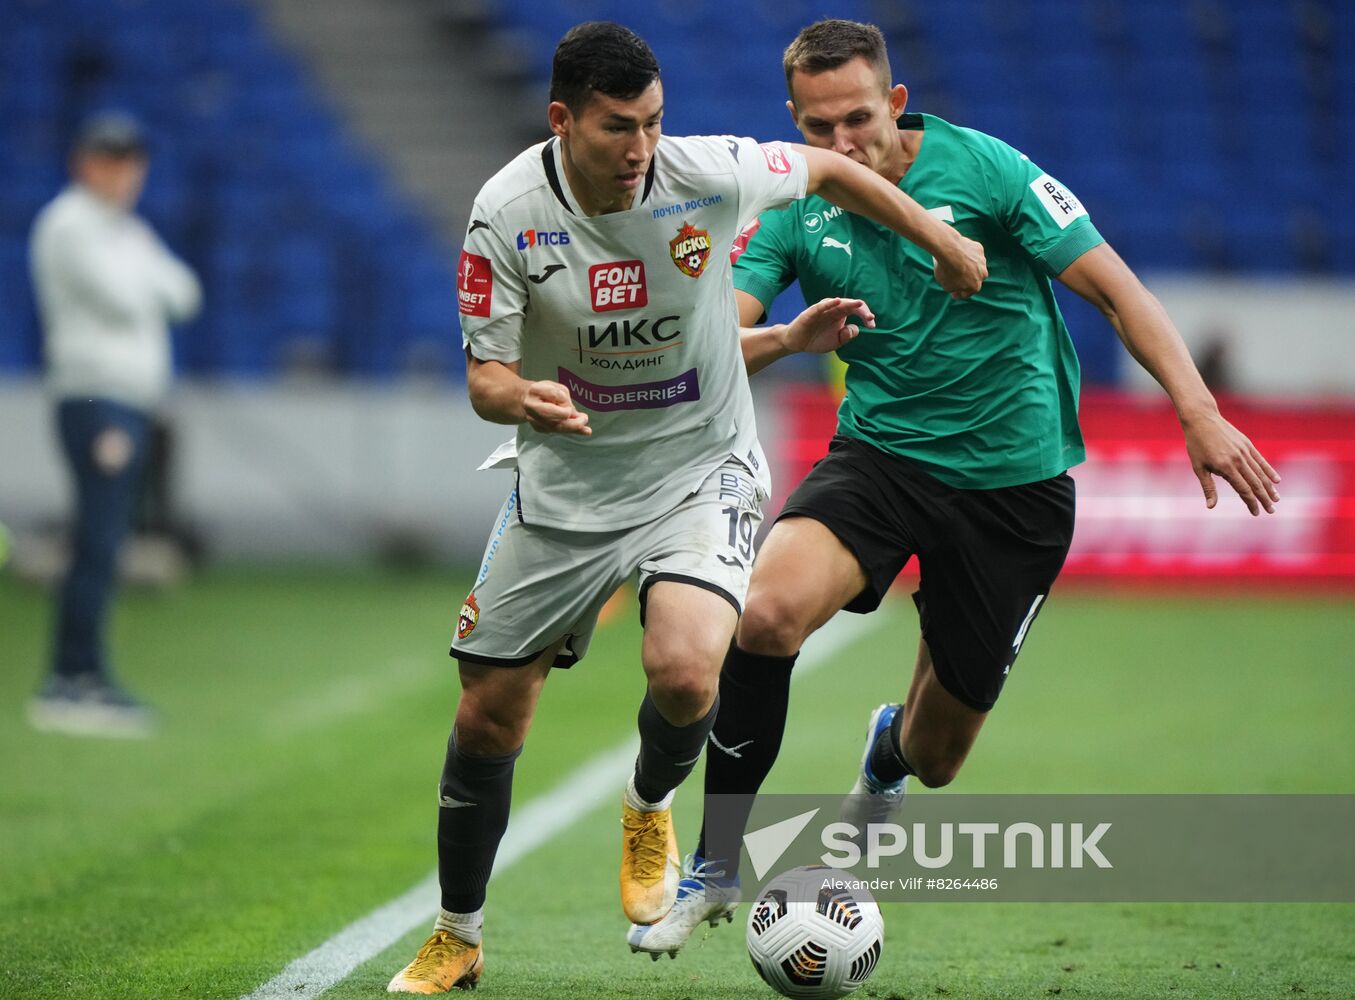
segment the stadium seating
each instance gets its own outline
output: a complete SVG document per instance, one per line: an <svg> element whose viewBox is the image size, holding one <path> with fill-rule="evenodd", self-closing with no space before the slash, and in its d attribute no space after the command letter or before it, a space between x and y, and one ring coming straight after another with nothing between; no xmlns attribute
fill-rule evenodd
<svg viewBox="0 0 1355 1000"><path fill-rule="evenodd" d="M11 321L0 341L0 370L28 371L39 356L22 246L34 211L62 184L64 145L78 117L96 107L121 104L148 119L158 143L145 213L205 275L211 308L179 341L183 368L199 375L264 377L299 368L381 378L417 370L456 376L462 368L450 293L453 255L389 183L383 167L355 145L297 64L272 41L244 0L0 0L0 301ZM1079 193L1105 235L1140 270L1355 275L1355 56L1355 5L1326 0L1294 4L1257 0L972 0L871 2L833 3L832 15L879 22L890 31L897 73L912 86L914 110L935 110L1012 142ZM544 84L554 43L570 25L593 17L630 23L654 44L670 95L665 128L672 133L730 132L793 138L777 66L786 40L824 11L809 0L753 0L737 6L702 0L638 7L615 0L484 0L499 34L521 53L524 76ZM1071 323L1091 380L1113 380L1118 353L1081 303L1069 302Z"/></svg>
<svg viewBox="0 0 1355 1000"><path fill-rule="evenodd" d="M383 169L359 150L291 57L274 44L249 5L235 0L122 0L0 0L0 235L0 302L8 322L0 340L0 371L23 372L37 367L41 348L27 279L26 239L34 214L63 186L66 146L77 122L93 110L119 106L141 116L151 132L154 164L141 208L163 236L199 270L206 288L207 309L177 340L180 368L194 375L230 378L273 377L299 368L385 379L439 356L445 373L460 361L450 250L388 184Z"/></svg>

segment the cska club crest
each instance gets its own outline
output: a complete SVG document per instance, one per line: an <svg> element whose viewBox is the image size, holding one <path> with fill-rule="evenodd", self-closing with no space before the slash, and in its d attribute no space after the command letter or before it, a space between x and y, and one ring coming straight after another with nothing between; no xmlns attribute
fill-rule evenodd
<svg viewBox="0 0 1355 1000"><path fill-rule="evenodd" d="M685 222L674 239L670 243L670 250L674 264L686 275L693 278L699 278L703 272L709 259L712 244L707 230L693 228L692 224Z"/></svg>
<svg viewBox="0 0 1355 1000"><path fill-rule="evenodd" d="M457 638L464 640L473 632L479 620L480 612L474 593L468 595L459 613L457 627Z"/></svg>

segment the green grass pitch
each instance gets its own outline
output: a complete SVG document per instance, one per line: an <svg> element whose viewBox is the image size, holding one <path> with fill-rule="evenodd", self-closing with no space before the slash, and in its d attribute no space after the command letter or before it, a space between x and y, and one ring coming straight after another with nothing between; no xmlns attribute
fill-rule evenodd
<svg viewBox="0 0 1355 1000"><path fill-rule="evenodd" d="M335 933L424 878L434 866L434 790L457 689L446 647L467 581L463 576L218 571L175 593L126 595L114 615L114 657L126 682L163 712L163 732L147 743L79 740L30 732L21 715L47 655L47 596L0 577L0 998L238 998ZM954 789L967 792L1354 792L1355 616L1349 599L1152 597L1061 592L1041 615L998 708ZM885 955L862 995L875 998L1355 998L1355 905L984 904L888 906ZM699 937L675 962L630 955L615 890L617 806L608 802L496 877L491 887L481 997L716 998L771 997L747 962L741 921ZM906 601L894 601L874 629L830 663L796 681L788 740L768 791L837 791L850 784L867 710L904 692L916 638L916 621ZM604 628L582 666L552 678L516 775L519 805L548 789L584 759L627 738L642 689L634 613ZM375 997L423 939L421 928L360 967L326 997ZM697 827L698 774L679 796L678 835L690 849Z"/></svg>

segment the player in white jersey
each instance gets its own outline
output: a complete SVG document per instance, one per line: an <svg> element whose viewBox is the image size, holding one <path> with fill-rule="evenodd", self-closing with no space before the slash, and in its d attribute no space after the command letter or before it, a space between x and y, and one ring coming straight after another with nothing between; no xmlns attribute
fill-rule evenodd
<svg viewBox="0 0 1355 1000"><path fill-rule="evenodd" d="M440 785L438 847L442 904L433 935L388 987L393 992L431 993L475 986L483 970L482 929L485 888L507 821L513 769L550 668L572 666L585 652L601 606L622 580L638 576L644 637L641 657L648 684L639 712L640 753L623 797L622 902L629 920L656 921L672 902L679 870L669 802L698 759L716 715L718 676L747 588L753 538L768 485L745 374L795 350L831 350L856 332L849 317L873 318L861 300L826 299L789 325L739 334L728 252L742 225L758 214L813 192L887 225L935 256L937 282L959 298L973 294L987 275L983 252L870 170L827 151L732 137L660 138L663 94L656 60L642 39L618 25L593 21L571 30L556 49L548 114L554 137L523 152L486 184L475 201L459 267L458 288L472 404L484 419L517 426L516 437L485 464L516 466L517 480L493 529L476 583L462 608L451 653L458 659L462 688Z"/></svg>

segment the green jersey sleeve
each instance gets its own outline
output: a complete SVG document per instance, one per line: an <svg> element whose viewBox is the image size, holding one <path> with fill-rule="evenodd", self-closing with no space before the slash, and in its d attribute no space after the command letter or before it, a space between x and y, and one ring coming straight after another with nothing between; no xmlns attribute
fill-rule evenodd
<svg viewBox="0 0 1355 1000"><path fill-rule="evenodd" d="M761 302L765 310L769 310L773 302L796 279L793 243L788 237L788 230L793 224L794 212L788 209L766 211L744 229L736 241L731 254L733 261L733 284L736 289L751 294Z"/></svg>
<svg viewBox="0 0 1355 1000"><path fill-rule="evenodd" d="M991 192L995 199L994 214L1024 249L1034 257L1050 276L1056 276L1084 253L1105 241L1091 221L1087 209L1067 187L1040 168L1024 155L1004 145L997 154L1000 182L993 185Z"/></svg>

